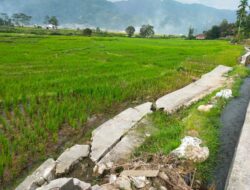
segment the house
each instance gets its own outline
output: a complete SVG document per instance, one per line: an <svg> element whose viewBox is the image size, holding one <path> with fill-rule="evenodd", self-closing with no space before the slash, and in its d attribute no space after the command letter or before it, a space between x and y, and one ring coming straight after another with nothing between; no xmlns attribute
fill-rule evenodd
<svg viewBox="0 0 250 190"><path fill-rule="evenodd" d="M46 25L46 29L49 29L47 30L52 29L56 29L56 26L51 24L47 24L49 25Z"/></svg>
<svg viewBox="0 0 250 190"><path fill-rule="evenodd" d="M206 38L205 34L198 34L197 36L196 34L196 39L199 40L205 40Z"/></svg>

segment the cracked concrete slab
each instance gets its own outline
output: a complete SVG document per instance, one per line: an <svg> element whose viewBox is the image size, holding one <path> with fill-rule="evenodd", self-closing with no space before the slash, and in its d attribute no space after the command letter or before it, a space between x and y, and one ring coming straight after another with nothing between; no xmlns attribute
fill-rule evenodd
<svg viewBox="0 0 250 190"><path fill-rule="evenodd" d="M148 102L146 103L138 106L134 108L130 108L122 112L118 115L103 124L95 130L93 131L92 135L91 158L94 162L98 162L113 146L117 144L126 133L133 127L146 115L152 112L151 110L152 102Z"/></svg>
<svg viewBox="0 0 250 190"><path fill-rule="evenodd" d="M135 149L139 147L144 141L146 137L144 133L139 132L138 129L133 129L127 133L108 153L99 161L97 165L112 163L118 163L119 161L123 161L127 159L128 159Z"/></svg>
<svg viewBox="0 0 250 190"><path fill-rule="evenodd" d="M20 184L16 189L17 190L34 190L40 186L48 182L49 182L55 178L55 170L56 162L52 159L48 159L37 169Z"/></svg>
<svg viewBox="0 0 250 190"><path fill-rule="evenodd" d="M230 67L220 65L220 66L216 67L213 71L204 75L197 81L185 87L160 98L156 101L156 108L159 109L163 109L165 112L172 113L180 108L184 106L188 106L197 101L203 98L211 93L215 90L223 86L226 81L226 77L223 76L233 69Z"/></svg>
<svg viewBox="0 0 250 190"><path fill-rule="evenodd" d="M68 172L69 172L70 168L84 157L88 157L89 153L89 145L74 145L74 146L64 151L59 157L56 162L56 175L59 176Z"/></svg>

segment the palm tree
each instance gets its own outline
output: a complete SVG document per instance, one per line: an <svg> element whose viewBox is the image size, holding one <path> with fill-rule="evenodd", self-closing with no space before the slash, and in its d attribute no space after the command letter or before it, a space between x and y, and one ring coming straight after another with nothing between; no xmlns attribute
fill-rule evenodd
<svg viewBox="0 0 250 190"><path fill-rule="evenodd" d="M238 32L238 37L240 37L241 29L244 28L245 28L246 24L247 14L247 10L246 10L248 6L248 0L241 0L240 3L239 7L238 5L237 16Z"/></svg>

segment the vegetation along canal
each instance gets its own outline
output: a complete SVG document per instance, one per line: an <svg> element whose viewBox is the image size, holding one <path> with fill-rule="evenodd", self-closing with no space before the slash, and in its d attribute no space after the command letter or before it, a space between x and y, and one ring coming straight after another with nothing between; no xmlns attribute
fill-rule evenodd
<svg viewBox="0 0 250 190"><path fill-rule="evenodd" d="M215 179L217 179L216 184L217 190L222 190L224 189L227 178L234 155L235 149L237 145L238 141L245 118L246 111L250 100L250 76L244 80L244 81L240 89L240 96L234 99L227 105L222 114L221 119L222 126L220 130L220 148L218 154L218 164L215 170Z"/></svg>

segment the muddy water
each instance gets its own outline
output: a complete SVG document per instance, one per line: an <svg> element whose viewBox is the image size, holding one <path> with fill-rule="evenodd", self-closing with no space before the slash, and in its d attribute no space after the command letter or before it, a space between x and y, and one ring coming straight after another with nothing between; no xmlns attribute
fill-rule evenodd
<svg viewBox="0 0 250 190"><path fill-rule="evenodd" d="M238 141L245 118L246 111L250 100L250 77L245 79L245 80L240 90L240 96L237 98L232 100L227 106L224 110L221 119L222 127L220 131L220 138L221 146L218 153L218 159L219 163L215 171L215 175L217 190L224 190L225 185L228 174L230 167Z"/></svg>

